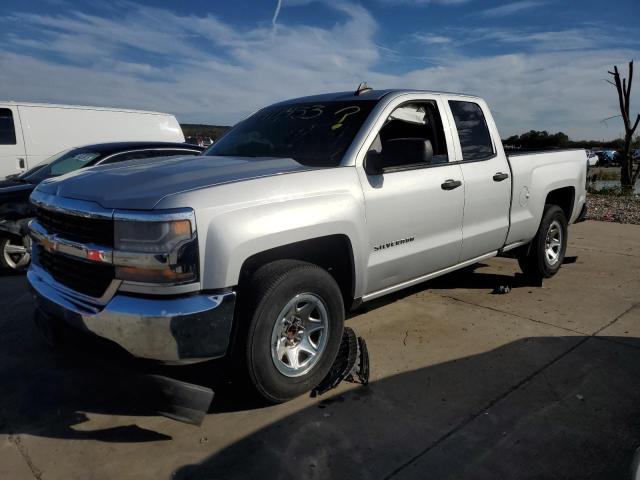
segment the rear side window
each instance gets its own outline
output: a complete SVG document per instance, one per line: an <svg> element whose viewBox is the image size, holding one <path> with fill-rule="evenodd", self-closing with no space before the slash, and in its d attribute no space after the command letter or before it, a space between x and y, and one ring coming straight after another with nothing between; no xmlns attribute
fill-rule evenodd
<svg viewBox="0 0 640 480"><path fill-rule="evenodd" d="M13 116L11 109L0 108L0 145L16 145L16 137Z"/></svg>
<svg viewBox="0 0 640 480"><path fill-rule="evenodd" d="M463 160L480 160L488 158L494 155L493 145L487 124L481 108L478 104L470 102L458 101L448 101L453 114L459 137L462 150Z"/></svg>

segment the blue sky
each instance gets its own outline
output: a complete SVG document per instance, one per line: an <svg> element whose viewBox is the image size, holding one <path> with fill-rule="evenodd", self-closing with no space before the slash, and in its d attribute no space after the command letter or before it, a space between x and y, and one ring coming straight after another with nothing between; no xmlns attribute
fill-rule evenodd
<svg viewBox="0 0 640 480"><path fill-rule="evenodd" d="M376 88L417 88L472 93L485 97L492 107L503 137L531 129L562 130L574 138L612 138L622 134L620 119L601 121L618 113L614 88L605 82L607 69L640 58L640 0L563 0L319 0L199 1L3 0L0 15L0 99L129 107L172 112L183 122L232 124L263 105L289 97L354 88L363 79ZM634 109L640 110L640 68L638 64L634 93Z"/></svg>

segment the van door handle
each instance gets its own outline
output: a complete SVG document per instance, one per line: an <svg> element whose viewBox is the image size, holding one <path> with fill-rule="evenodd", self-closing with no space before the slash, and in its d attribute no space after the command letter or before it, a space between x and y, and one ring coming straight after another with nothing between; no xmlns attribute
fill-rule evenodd
<svg viewBox="0 0 640 480"><path fill-rule="evenodd" d="M24 169L25 167L25 159L23 158L18 158L18 162L19 168Z"/></svg>
<svg viewBox="0 0 640 480"><path fill-rule="evenodd" d="M498 172L493 176L493 180L497 182L503 181L504 180L508 178L510 176L506 173Z"/></svg>
<svg viewBox="0 0 640 480"><path fill-rule="evenodd" d="M449 179L442 183L440 187L444 190L452 190L462 185L462 182L458 180Z"/></svg>

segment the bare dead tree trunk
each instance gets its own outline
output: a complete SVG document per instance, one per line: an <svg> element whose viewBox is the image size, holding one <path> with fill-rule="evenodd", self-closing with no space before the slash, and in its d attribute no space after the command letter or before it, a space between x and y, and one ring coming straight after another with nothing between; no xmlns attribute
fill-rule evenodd
<svg viewBox="0 0 640 480"><path fill-rule="evenodd" d="M622 153L621 168L621 185L624 192L628 193L632 192L640 174L640 164L634 169L633 160L631 154L631 144L634 133L640 121L640 114L638 114L633 125L631 121L630 110L630 98L633 75L633 60L628 64L628 79L621 79L617 66L614 66L614 71L607 72L613 76L614 82L608 82L615 86L618 94L619 106L625 129L624 148Z"/></svg>

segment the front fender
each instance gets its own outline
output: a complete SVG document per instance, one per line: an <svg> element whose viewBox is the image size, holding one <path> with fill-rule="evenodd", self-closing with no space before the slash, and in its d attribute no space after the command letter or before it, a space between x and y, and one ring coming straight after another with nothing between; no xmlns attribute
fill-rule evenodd
<svg viewBox="0 0 640 480"><path fill-rule="evenodd" d="M219 288L238 284L241 268L248 258L260 252L306 240L338 234L346 235L350 240L356 274L355 292L360 291L358 280L362 278L361 269L364 264L360 245L365 244L357 224L349 218L360 213L358 205L343 196L332 196L301 199L275 205L264 205L220 216L209 226L205 250L207 254L203 260L203 284L205 288Z"/></svg>
<svg viewBox="0 0 640 480"><path fill-rule="evenodd" d="M259 253L298 242L333 235L346 235L351 243L355 274L355 295L361 295L363 274L366 264L362 245L368 245L363 196L354 167L339 167L269 177L216 186L206 191L190 192L161 207L191 206L196 213L200 254L201 280L203 289L216 289L236 286L239 282L241 268L248 258Z"/></svg>

